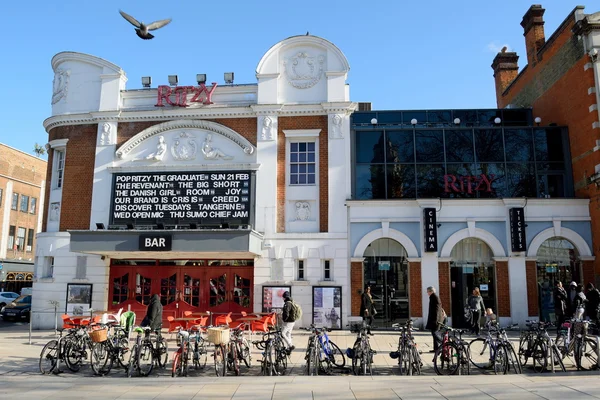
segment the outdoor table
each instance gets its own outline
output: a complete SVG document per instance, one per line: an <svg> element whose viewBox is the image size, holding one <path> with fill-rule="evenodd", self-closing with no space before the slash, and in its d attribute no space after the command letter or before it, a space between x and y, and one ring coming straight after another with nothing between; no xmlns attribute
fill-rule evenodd
<svg viewBox="0 0 600 400"><path fill-rule="evenodd" d="M175 321L182 322L184 326L183 326L186 330L189 328L188 325L190 321L196 321L200 318L186 317L182 317L184 318L176 318L172 321Z"/></svg>

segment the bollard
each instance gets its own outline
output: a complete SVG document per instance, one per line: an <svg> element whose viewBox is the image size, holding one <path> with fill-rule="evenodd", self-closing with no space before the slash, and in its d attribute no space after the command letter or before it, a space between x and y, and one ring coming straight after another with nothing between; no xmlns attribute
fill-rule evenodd
<svg viewBox="0 0 600 400"><path fill-rule="evenodd" d="M57 330L58 325L57 318L57 309L58 303L54 303L55 322L55 333Z"/></svg>
<svg viewBox="0 0 600 400"><path fill-rule="evenodd" d="M30 310L29 327L29 345L32 345L32 327L33 311Z"/></svg>

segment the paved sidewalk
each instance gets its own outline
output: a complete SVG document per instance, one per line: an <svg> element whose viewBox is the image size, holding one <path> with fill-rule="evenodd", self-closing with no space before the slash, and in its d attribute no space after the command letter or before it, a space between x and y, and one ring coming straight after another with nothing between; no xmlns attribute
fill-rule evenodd
<svg viewBox="0 0 600 400"><path fill-rule="evenodd" d="M387 355L397 346L398 333L378 331L371 339L372 346L376 350L374 376L352 376L348 370L337 371L333 376L308 377L304 375L304 355L307 333L294 330L294 341L297 349L291 356L289 375L277 377L261 377L256 361L261 355L254 350L254 364L251 369L241 368L243 376L216 378L209 362L205 370L191 371L189 377L171 379L169 371L160 371L147 378L127 378L122 370L115 370L107 377L95 377L87 366L76 374L66 372L61 375L41 376L38 367L39 354L44 344L54 336L51 331L33 331L32 344L28 344L27 326L9 326L0 321L0 399L13 398L20 400L61 398L146 399L270 399L460 399L468 398L523 399L600 399L600 374L596 372L573 372L573 368L567 362L570 372L557 374L548 373L537 374L527 371L522 375L509 375L497 376L477 371L475 375L444 377L436 376L431 367L431 336L423 331L416 334L417 343L423 351L424 370L422 376L415 377L397 376L396 362ZM331 332L330 337L343 349L352 345L356 336L347 331ZM169 350L174 351L175 344L172 340Z"/></svg>

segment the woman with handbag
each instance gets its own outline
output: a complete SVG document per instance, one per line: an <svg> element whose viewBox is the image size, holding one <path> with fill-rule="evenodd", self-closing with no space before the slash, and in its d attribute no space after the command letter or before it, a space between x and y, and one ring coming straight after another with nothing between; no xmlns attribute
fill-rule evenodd
<svg viewBox="0 0 600 400"><path fill-rule="evenodd" d="M367 332L369 335L373 335L371 331L371 326L374 320L374 316L376 313L371 293L371 289L370 286L366 286L364 291L361 297L361 314L360 314L367 325L368 329Z"/></svg>

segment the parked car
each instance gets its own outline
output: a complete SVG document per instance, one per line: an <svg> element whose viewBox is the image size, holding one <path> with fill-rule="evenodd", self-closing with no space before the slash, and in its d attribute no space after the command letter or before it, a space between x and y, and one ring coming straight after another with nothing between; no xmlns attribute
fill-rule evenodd
<svg viewBox="0 0 600 400"><path fill-rule="evenodd" d="M14 292L0 292L0 309L8 304L12 302L17 298L19 297L19 294L18 294Z"/></svg>
<svg viewBox="0 0 600 400"><path fill-rule="evenodd" d="M24 320L28 321L30 317L31 303L32 295L25 295L19 297L12 302L7 305L0 310L0 316L5 320Z"/></svg>

